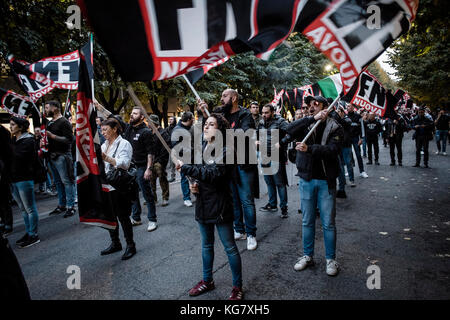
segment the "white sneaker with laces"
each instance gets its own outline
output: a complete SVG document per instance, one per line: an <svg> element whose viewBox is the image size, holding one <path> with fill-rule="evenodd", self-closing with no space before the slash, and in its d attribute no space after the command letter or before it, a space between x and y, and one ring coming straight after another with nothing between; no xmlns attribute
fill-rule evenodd
<svg viewBox="0 0 450 320"><path fill-rule="evenodd" d="M131 224L134 226L141 225L142 223L142 221L137 221L135 220L131 217L130 216Z"/></svg>
<svg viewBox="0 0 450 320"><path fill-rule="evenodd" d="M188 207L192 207L193 204L192 204L191 200L185 200L184 203L184 205Z"/></svg>
<svg viewBox="0 0 450 320"><path fill-rule="evenodd" d="M360 175L360 177L364 178L368 178L368 176L366 172L364 170Z"/></svg>
<svg viewBox="0 0 450 320"><path fill-rule="evenodd" d="M152 221L149 221L148 227L147 230L149 232L154 231L157 227L157 223Z"/></svg>
<svg viewBox="0 0 450 320"><path fill-rule="evenodd" d="M234 231L234 239L237 240L245 240L247 239L247 235L245 233L241 233Z"/></svg>
<svg viewBox="0 0 450 320"><path fill-rule="evenodd" d="M162 205L163 206L167 206L169 204L168 200L163 199L162 202L161 206Z"/></svg>
<svg viewBox="0 0 450 320"><path fill-rule="evenodd" d="M338 274L339 270L339 264L333 259L327 259L326 271L327 275L331 276L335 276Z"/></svg>
<svg viewBox="0 0 450 320"><path fill-rule="evenodd" d="M445 152L443 152L442 155L446 156L448 154Z"/></svg>
<svg viewBox="0 0 450 320"><path fill-rule="evenodd" d="M295 271L299 271L303 270L309 266L310 266L314 265L314 261L312 257L305 255L301 257L300 257L294 266Z"/></svg>
<svg viewBox="0 0 450 320"><path fill-rule="evenodd" d="M257 247L257 242L255 237L250 235L248 235L247 240L247 250L252 251L250 250L255 250Z"/></svg>
<svg viewBox="0 0 450 320"><path fill-rule="evenodd" d="M435 154L438 155L441 153L438 151L436 151Z"/></svg>

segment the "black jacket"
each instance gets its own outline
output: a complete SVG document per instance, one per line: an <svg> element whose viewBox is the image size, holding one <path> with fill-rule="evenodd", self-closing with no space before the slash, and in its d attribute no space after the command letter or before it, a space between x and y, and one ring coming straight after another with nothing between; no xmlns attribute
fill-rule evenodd
<svg viewBox="0 0 450 320"><path fill-rule="evenodd" d="M361 115L355 112L351 112L353 113L348 113L347 115L350 119L352 121L351 125L350 136L352 138L358 138L358 139L362 137L361 119Z"/></svg>
<svg viewBox="0 0 450 320"><path fill-rule="evenodd" d="M152 133L153 142L154 150L154 163L159 163L165 168L168 162L169 158L169 154L159 139L156 134ZM171 144L170 137L166 130L163 129L159 127L158 130L161 135L169 147Z"/></svg>
<svg viewBox="0 0 450 320"><path fill-rule="evenodd" d="M213 163L193 164L192 165L184 164L181 168L181 172L186 175L198 180L199 188L199 192L196 196L195 213L195 219L201 223L214 223L232 222L234 218L233 213L233 203L232 194L230 186L231 172L233 165L219 164L212 162ZM224 147L223 152L223 159L225 158L226 150Z"/></svg>
<svg viewBox="0 0 450 320"><path fill-rule="evenodd" d="M278 115L274 115L274 117L270 121L266 123L262 118L258 126L258 136L260 140L260 130L263 129L269 130L267 132L267 148L269 152L272 144L271 134L271 130L279 130L279 139L280 141L285 137L287 128L289 124L287 120ZM279 155L279 162L284 164L287 160L287 153L286 146L280 144Z"/></svg>
<svg viewBox="0 0 450 320"><path fill-rule="evenodd" d="M432 140L433 136L434 122L426 117L427 116L419 117L421 116L417 116L412 120L411 124L411 128L415 130L415 135L414 133L415 138L421 137L425 137L429 140ZM426 127L422 128L415 128L416 125L420 125L419 126L423 125Z"/></svg>
<svg viewBox="0 0 450 320"><path fill-rule="evenodd" d="M371 121L364 121L364 125L366 137L367 139L374 140L378 139L378 134L382 132L383 130L381 124L378 120L375 120Z"/></svg>
<svg viewBox="0 0 450 320"><path fill-rule="evenodd" d="M25 133L17 140L13 139L13 148L11 166L10 176L12 182L16 182L34 180L34 166L37 159L37 152L35 146L35 140L34 136L29 133Z"/></svg>
<svg viewBox="0 0 450 320"><path fill-rule="evenodd" d="M332 118L334 119L340 124L343 129L343 135L344 133L342 147L345 148L349 148L352 146L351 137L352 126L351 128L352 121L346 114L343 119L338 115Z"/></svg>
<svg viewBox="0 0 450 320"><path fill-rule="evenodd" d="M333 119L328 116L322 139L321 144L313 144L315 137L314 132L306 142L308 146L307 152L303 152L297 151L296 164L298 171L297 175L306 181L310 181L312 178L313 163L321 162L323 166L329 190L336 190L336 179L339 175L340 170L338 156L341 150L344 133L342 127ZM314 117L310 116L295 121L290 124L287 129L288 136L282 140L283 144L296 139L300 141L305 137L315 123Z"/></svg>
<svg viewBox="0 0 450 320"><path fill-rule="evenodd" d="M401 116L397 116L396 119L387 118L385 125L387 138L395 136L403 138L404 132L408 130L408 125L405 119ZM393 120L397 120L397 124L394 124Z"/></svg>
<svg viewBox="0 0 450 320"><path fill-rule="evenodd" d="M11 162L12 160L12 142L10 132L4 127L0 124L0 151L1 149L0 156L0 183L7 183L9 182Z"/></svg>

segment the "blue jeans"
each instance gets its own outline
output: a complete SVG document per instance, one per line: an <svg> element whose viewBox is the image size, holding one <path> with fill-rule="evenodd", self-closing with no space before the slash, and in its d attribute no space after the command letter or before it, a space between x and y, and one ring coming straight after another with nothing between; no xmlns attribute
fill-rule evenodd
<svg viewBox="0 0 450 320"><path fill-rule="evenodd" d="M277 189L280 200L280 208L287 208L287 201L288 203L287 195L287 191L286 184L284 180L284 173L286 168L284 163L279 163L279 169L277 173L273 175L264 175L264 179L266 183L268 189L269 203L272 207L277 207Z"/></svg>
<svg viewBox="0 0 450 320"><path fill-rule="evenodd" d="M28 181L23 181L11 183L11 188L12 194L20 209L24 220L26 231L30 236L37 236L38 226L38 222L39 218L37 210L34 192L34 180Z"/></svg>
<svg viewBox="0 0 450 320"><path fill-rule="evenodd" d="M363 162L362 160L360 147L358 144L359 140L357 136L356 138L352 138L352 144L356 155L359 168L360 173L362 173L364 170Z"/></svg>
<svg viewBox="0 0 450 320"><path fill-rule="evenodd" d="M67 168L66 157L61 155L55 159L49 161L49 166L52 173L57 190L58 194L58 201L60 207L64 207L73 208L75 200L75 193L74 182L69 178L69 174ZM70 156L70 161L72 161Z"/></svg>
<svg viewBox="0 0 450 320"><path fill-rule="evenodd" d="M254 179L258 179L253 172L245 171L238 166L237 170L240 178L240 183L238 184L233 181L230 183L232 191L233 197L234 223L235 232L244 233L256 237L256 212L254 200L251 187L253 183ZM244 218L245 220L245 226L244 223Z"/></svg>
<svg viewBox="0 0 450 320"><path fill-rule="evenodd" d="M157 221L155 201L154 202L154 197L151 186L150 180L144 180L144 174L147 167L137 167L137 181L139 188L142 192L144 198L147 204L148 212L148 220L153 222ZM141 211L140 208L140 204L133 203L132 214L132 218L135 220L140 221L140 215ZM139 205L139 209L136 208L137 205ZM139 203L139 195L137 198Z"/></svg>
<svg viewBox="0 0 450 320"><path fill-rule="evenodd" d="M446 152L448 130L436 130L436 138L437 148L439 152ZM442 149L441 146L441 141L442 143Z"/></svg>
<svg viewBox="0 0 450 320"><path fill-rule="evenodd" d="M320 216L322 224L324 236L326 259L335 259L336 245L336 229L335 225L336 205L335 190L331 190L331 194L330 194L326 180L319 180L313 179L309 182L303 179L300 179L299 185L301 197L301 209L303 213L302 226L302 237L304 254L313 257L314 253L315 225L316 215L315 211L317 207L320 212Z"/></svg>
<svg viewBox="0 0 450 320"><path fill-rule="evenodd" d="M364 137L362 139L363 141L362 142L363 156L366 157L367 155L367 139L368 138Z"/></svg>
<svg viewBox="0 0 450 320"><path fill-rule="evenodd" d="M202 239L202 250L203 272L203 280L208 282L213 280L214 243L215 242L214 233L214 226L216 226L219 237L224 247L224 249L228 257L229 264L232 272L233 286L242 287L242 267L240 254L234 239L233 228L232 223L212 224L207 224L199 223L199 226Z"/></svg>
<svg viewBox="0 0 450 320"><path fill-rule="evenodd" d="M181 187L183 195L183 200L191 200L190 195L189 182L185 174L181 173Z"/></svg>

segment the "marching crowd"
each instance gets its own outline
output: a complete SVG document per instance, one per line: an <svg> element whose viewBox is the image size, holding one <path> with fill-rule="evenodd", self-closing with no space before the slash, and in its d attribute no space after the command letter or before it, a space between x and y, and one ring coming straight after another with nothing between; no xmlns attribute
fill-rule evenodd
<svg viewBox="0 0 450 320"><path fill-rule="evenodd" d="M302 214L302 236L303 254L294 265L295 270L300 271L314 264L315 217L321 217L326 257L326 273L331 276L338 275L340 267L336 260L336 198L346 198L345 186L356 187L353 168L357 163L360 177L369 178L364 166L379 165L379 140L390 149L391 166L402 166L402 140L405 132L414 130L413 138L416 144L416 167L420 167L422 155L424 167L429 168L429 143L435 135L438 154L446 155L450 116L443 109L432 115L428 108L400 109L394 119L380 119L374 114L341 102L331 111L326 110L332 101L319 96L306 96L303 106L297 109L291 122L279 115L272 104L261 105L253 101L248 109L240 106L238 92L229 88L222 93L220 106L211 111L204 101L198 100L198 119L203 131L203 151L214 148L218 131L225 137L226 130L268 129L267 145L272 145L271 129L278 130L279 141L276 145L280 160L261 164L262 168L277 165L277 171L263 176L268 190L268 203L258 210L266 212L276 212L280 206L281 218L288 218L288 199L286 165L290 160L298 169L300 206L297 212ZM245 146L244 164L227 164L225 143L220 151L215 150L214 160L196 164L185 163L178 158L172 161L160 138L173 149L180 141L175 138L182 131L192 133L195 120L193 112L184 112L178 122L175 117L169 117L169 127L162 129L158 115L150 115L151 127L145 122L146 112L140 107L133 107L128 124L119 116L112 115L104 119L97 118L105 178L111 176L119 169L136 174L131 184L113 186L114 213L123 231L126 245L122 260L128 260L136 254L136 245L133 239L133 226L142 224L139 191L143 196L146 205L149 232L157 230L156 185L158 179L162 193L161 206L169 206L169 183L175 180L175 170L180 173L183 202L186 207L193 207L191 195L195 195L195 218L198 223L202 241L203 278L188 293L193 297L213 289L214 229L216 229L227 254L232 274L233 286L230 299L243 299L241 258L236 244L236 240L247 240L247 250L257 250L257 228L255 198L259 198L259 168L249 160L260 144L257 138L256 147ZM45 104L45 115L51 119L46 126L48 152L42 152L42 136L38 127L33 134L29 133L29 121L11 116L10 131L0 125L0 198L1 231L5 237L12 232L13 224L11 205L14 199L22 213L27 233L15 243L22 249L40 242L38 234L38 214L34 192L46 192L58 196L58 205L49 215L63 214L64 219L74 215L77 201L74 131L70 121L62 114L60 102L50 101ZM111 254L122 250L118 228L109 231L111 243L100 255ZM320 121L312 134L303 142L304 138L319 119Z"/></svg>

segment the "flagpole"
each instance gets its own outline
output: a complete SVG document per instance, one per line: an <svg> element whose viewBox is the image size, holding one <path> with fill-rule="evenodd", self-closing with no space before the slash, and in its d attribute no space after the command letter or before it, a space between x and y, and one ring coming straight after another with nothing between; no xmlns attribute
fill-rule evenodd
<svg viewBox="0 0 450 320"><path fill-rule="evenodd" d="M302 141L302 143L306 143L306 141L316 129L320 123L321 123L322 119L319 119L315 124ZM334 106L338 101L340 99L339 95L331 104L327 109L327 113L329 113Z"/></svg>
<svg viewBox="0 0 450 320"><path fill-rule="evenodd" d="M190 88L194 94L196 96L197 100L201 100L200 96L199 95L189 80L184 73L182 76L187 83ZM210 114L208 110L206 109L204 109L206 114L209 118Z"/></svg>
<svg viewBox="0 0 450 320"><path fill-rule="evenodd" d="M90 47L91 57L92 69L94 68L93 61L93 53L94 55L93 48L93 34L94 33L90 32ZM92 77L91 81L92 99L94 99L94 77ZM93 70L92 71L93 73Z"/></svg>
<svg viewBox="0 0 450 320"><path fill-rule="evenodd" d="M67 110L67 106L69 99L70 95L70 91L71 91L69 88L68 93L68 94L66 98L65 108L63 114L64 115ZM70 112L71 112L70 108L69 111Z"/></svg>

